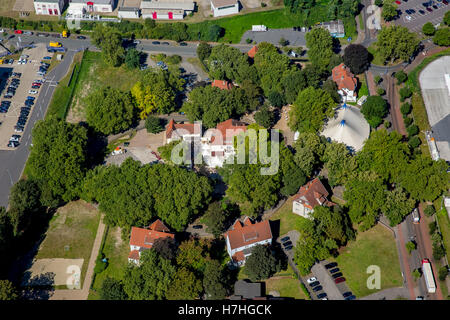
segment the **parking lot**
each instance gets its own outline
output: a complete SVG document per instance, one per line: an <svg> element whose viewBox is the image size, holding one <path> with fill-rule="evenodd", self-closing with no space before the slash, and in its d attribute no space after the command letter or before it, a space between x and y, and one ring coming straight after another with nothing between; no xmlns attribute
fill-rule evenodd
<svg viewBox="0 0 450 320"><path fill-rule="evenodd" d="M39 89L42 84L43 77L37 75L44 57L52 55L47 52L44 45L39 45L34 48L25 49L20 59L13 62L13 64L0 65L0 72L2 72L2 83L0 87L1 92L0 99L0 150L14 150L21 142L21 135L28 123L28 118L34 107L34 102L37 98L39 94ZM16 142L10 143L10 139Z"/></svg>
<svg viewBox="0 0 450 320"><path fill-rule="evenodd" d="M401 12L399 17L395 23L399 25L402 25L414 32L421 32L422 27L425 23L430 22L434 25L442 22L443 17L446 12L450 10L450 4L445 4L449 0L431 0L431 5L428 6L430 11L422 4L429 1L424 0L397 0L401 4L397 4L398 8ZM412 9L414 13L407 13L406 10L410 10Z"/></svg>

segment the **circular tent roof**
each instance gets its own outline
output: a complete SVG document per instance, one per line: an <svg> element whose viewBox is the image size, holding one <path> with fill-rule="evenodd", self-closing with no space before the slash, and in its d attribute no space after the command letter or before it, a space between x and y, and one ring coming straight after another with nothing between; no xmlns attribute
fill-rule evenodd
<svg viewBox="0 0 450 320"><path fill-rule="evenodd" d="M334 118L329 119L327 124L321 134L330 139L345 144L353 150L358 151L363 147L365 140L369 137L370 129L369 125L358 108L345 104L337 108Z"/></svg>

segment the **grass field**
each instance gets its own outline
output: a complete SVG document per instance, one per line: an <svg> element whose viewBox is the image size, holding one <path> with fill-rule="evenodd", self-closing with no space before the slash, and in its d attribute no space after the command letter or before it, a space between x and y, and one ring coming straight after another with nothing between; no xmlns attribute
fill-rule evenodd
<svg viewBox="0 0 450 320"><path fill-rule="evenodd" d="M297 215L292 212L292 203L295 196L292 196L271 216L270 220L274 221L275 220L280 220L280 236L285 234L291 230L296 230L300 229L302 222L306 221L306 219Z"/></svg>
<svg viewBox="0 0 450 320"><path fill-rule="evenodd" d="M364 75L359 75L361 76L358 76L359 81L358 87L359 85L357 96L360 97L365 96L363 95L369 96L369 92L368 88Z"/></svg>
<svg viewBox="0 0 450 320"><path fill-rule="evenodd" d="M108 276L117 279L123 279L124 271L128 263L129 246L128 243L120 238L120 230L118 227L114 228L108 227L103 248L103 252L108 261L108 267L101 273L96 275L89 296L89 300L95 300L100 299L98 292L104 280Z"/></svg>
<svg viewBox="0 0 450 320"><path fill-rule="evenodd" d="M351 242L344 248L340 251L340 255L335 259L338 263L341 270L347 280L348 285L357 297L364 297L379 290L367 289L366 282L369 275L366 272L368 266L373 265L379 266L381 271L381 290L388 288L402 286L402 278L396 244L392 233L384 227L378 224L370 230L358 234L356 240Z"/></svg>
<svg viewBox="0 0 450 320"><path fill-rule="evenodd" d="M92 205L80 200L81 201L71 202L63 207L59 208L57 212L51 221L44 240L35 258L37 259L50 258L84 259L81 275L81 281L83 283L88 264L100 219L100 212Z"/></svg>

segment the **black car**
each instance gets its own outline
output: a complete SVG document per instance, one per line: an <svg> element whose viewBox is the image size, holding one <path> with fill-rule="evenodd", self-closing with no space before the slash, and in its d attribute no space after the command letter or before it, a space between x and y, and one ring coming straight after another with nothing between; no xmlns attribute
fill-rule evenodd
<svg viewBox="0 0 450 320"><path fill-rule="evenodd" d="M154 45L158 45L161 43L158 41L153 41L152 44Z"/></svg>
<svg viewBox="0 0 450 320"><path fill-rule="evenodd" d="M165 45L170 45L169 42L163 42L160 44Z"/></svg>
<svg viewBox="0 0 450 320"><path fill-rule="evenodd" d="M187 43L183 42L180 42L179 45L182 46L187 46Z"/></svg>
<svg viewBox="0 0 450 320"><path fill-rule="evenodd" d="M326 293L322 293L318 295L317 296L318 299L322 299L328 296L327 295Z"/></svg>
<svg viewBox="0 0 450 320"><path fill-rule="evenodd" d="M426 10L430 12L434 11L429 7L427 7Z"/></svg>
<svg viewBox="0 0 450 320"><path fill-rule="evenodd" d="M346 297L345 300L354 300L357 298L353 295Z"/></svg>
<svg viewBox="0 0 450 320"><path fill-rule="evenodd" d="M325 266L326 269L330 269L336 267L337 265L337 263L335 262L331 262L333 263L330 263L326 265Z"/></svg>
<svg viewBox="0 0 450 320"><path fill-rule="evenodd" d="M417 11L422 15L426 14L425 13L425 11L421 10Z"/></svg>
<svg viewBox="0 0 450 320"><path fill-rule="evenodd" d="M283 245L285 247L292 246L292 241L286 241L288 242L284 242Z"/></svg>
<svg viewBox="0 0 450 320"><path fill-rule="evenodd" d="M24 101L26 102L24 103L26 106L30 106L34 105L34 102L30 100L26 100L28 101Z"/></svg>
<svg viewBox="0 0 450 320"><path fill-rule="evenodd" d="M331 274L332 272L332 274L337 272L341 269L337 268L333 268L335 269L331 269L330 272Z"/></svg>
<svg viewBox="0 0 450 320"><path fill-rule="evenodd" d="M314 293L315 292L317 292L323 289L324 288L320 285L313 288Z"/></svg>
<svg viewBox="0 0 450 320"><path fill-rule="evenodd" d="M9 147L14 148L18 147L19 143L14 141L8 141L10 142L6 145Z"/></svg>
<svg viewBox="0 0 450 320"><path fill-rule="evenodd" d="M333 280L334 279L336 279L344 275L341 273L343 272L339 272L332 275Z"/></svg>
<svg viewBox="0 0 450 320"><path fill-rule="evenodd" d="M438 9L437 5L433 5L432 7L436 10Z"/></svg>
<svg viewBox="0 0 450 320"><path fill-rule="evenodd" d="M193 229L201 229L204 227L201 225L195 225L194 224Z"/></svg>
<svg viewBox="0 0 450 320"><path fill-rule="evenodd" d="M352 294L352 292L346 292L344 293L343 294L344 299L345 298L351 296Z"/></svg>
<svg viewBox="0 0 450 320"><path fill-rule="evenodd" d="M285 242L289 240L290 239L289 236L285 236L287 237L284 237L280 239L282 241L280 242Z"/></svg>
<svg viewBox="0 0 450 320"><path fill-rule="evenodd" d="M315 281L309 284L311 288L315 287L321 284L320 283L319 281Z"/></svg>
<svg viewBox="0 0 450 320"><path fill-rule="evenodd" d="M294 247L291 245L284 248L286 249L284 250L288 251L292 249Z"/></svg>
<svg viewBox="0 0 450 320"><path fill-rule="evenodd" d="M413 9L408 10L412 13L410 14L413 14L417 12Z"/></svg>
<svg viewBox="0 0 450 320"><path fill-rule="evenodd" d="M84 36L80 36L82 35L78 36L77 35L77 39L84 40L87 38Z"/></svg>
<svg viewBox="0 0 450 320"><path fill-rule="evenodd" d="M411 14L411 12L408 8L406 11L405 9L405 13L410 14Z"/></svg>

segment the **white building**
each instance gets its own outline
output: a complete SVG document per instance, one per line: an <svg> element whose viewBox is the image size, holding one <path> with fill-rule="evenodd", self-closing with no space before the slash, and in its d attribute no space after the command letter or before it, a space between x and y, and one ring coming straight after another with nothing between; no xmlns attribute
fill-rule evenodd
<svg viewBox="0 0 450 320"><path fill-rule="evenodd" d="M305 185L300 188L293 202L293 213L294 213L303 217L310 219L315 207L320 205L321 206L331 206L335 204L327 200L329 193L318 178L314 178L316 179L310 181Z"/></svg>
<svg viewBox="0 0 450 320"><path fill-rule="evenodd" d="M140 7L143 20L149 18L156 20L180 20L184 18L184 16L194 11L195 7L195 3L191 0L142 0Z"/></svg>
<svg viewBox="0 0 450 320"><path fill-rule="evenodd" d="M37 15L55 15L60 16L65 5L66 1L67 0L34 0L34 5L35 11Z"/></svg>
<svg viewBox="0 0 450 320"><path fill-rule="evenodd" d="M332 77L333 81L337 84L339 94L342 98L342 102L356 102L357 98L356 87L357 89L357 78L351 73L349 68L344 65L344 63L342 63L334 68L333 67L332 73Z"/></svg>
<svg viewBox="0 0 450 320"><path fill-rule="evenodd" d="M110 13L114 10L114 6L115 0L69 0L68 14L75 16L81 16L85 14L93 14Z"/></svg>
<svg viewBox="0 0 450 320"><path fill-rule="evenodd" d="M247 216L242 224L238 219L234 224L224 235L226 242L227 251L234 264L241 266L245 263L247 257L251 255L252 248L257 245L270 245L272 242L272 235L270 225L268 219L258 223L253 223Z"/></svg>
<svg viewBox="0 0 450 320"><path fill-rule="evenodd" d="M118 17L121 18L132 19L136 19L140 18L140 9L136 7L119 7L118 10Z"/></svg>
<svg viewBox="0 0 450 320"><path fill-rule="evenodd" d="M211 9L213 12L213 16L216 17L224 16L239 13L239 2L236 0L210 0L211 5Z"/></svg>

